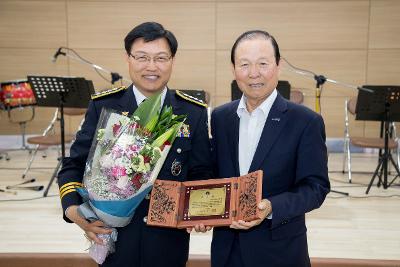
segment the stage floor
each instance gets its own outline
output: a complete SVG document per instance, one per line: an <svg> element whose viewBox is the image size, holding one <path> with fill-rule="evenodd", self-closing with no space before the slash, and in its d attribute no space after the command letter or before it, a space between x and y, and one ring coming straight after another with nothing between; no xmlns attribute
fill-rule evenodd
<svg viewBox="0 0 400 267"><path fill-rule="evenodd" d="M392 187L385 189L376 187L376 180L368 196L364 194L372 175L372 171L376 168L377 160L377 154L356 154L353 160L354 171L361 171L365 173L353 173L353 184L348 184L347 179L347 174L342 174L341 170L342 162L342 154L329 154L329 167L332 189L349 193L350 197L331 192L322 207L308 214L307 219L309 251L311 257L334 258L375 259L400 260L400 178L397 179ZM38 192L23 190L17 190L17 196L0 192L0 253L85 253L89 245L83 236L83 232L75 225L66 223L62 220L57 184L52 184L48 198L40 198L44 191ZM4 158L0 161L0 188L5 189L6 185L16 184L23 181L21 176L30 156L27 151L14 151L9 153L11 160L7 162ZM42 158L40 151L36 158L32 169L24 180L35 178L36 182L30 185L41 185L46 186L56 164L57 152L49 149L47 158ZM194 255L209 255L211 238L211 233L201 234L196 233L191 235L190 253Z"/></svg>

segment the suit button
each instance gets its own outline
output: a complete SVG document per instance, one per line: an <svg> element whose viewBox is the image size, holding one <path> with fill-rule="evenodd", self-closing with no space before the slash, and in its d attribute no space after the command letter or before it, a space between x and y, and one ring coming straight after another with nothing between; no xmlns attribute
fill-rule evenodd
<svg viewBox="0 0 400 267"><path fill-rule="evenodd" d="M143 222L146 223L147 223L147 216L144 216L143 218Z"/></svg>
<svg viewBox="0 0 400 267"><path fill-rule="evenodd" d="M145 199L149 200L151 196L150 193L146 195L145 198Z"/></svg>
<svg viewBox="0 0 400 267"><path fill-rule="evenodd" d="M181 148L177 148L176 152L179 154L183 151L182 150Z"/></svg>

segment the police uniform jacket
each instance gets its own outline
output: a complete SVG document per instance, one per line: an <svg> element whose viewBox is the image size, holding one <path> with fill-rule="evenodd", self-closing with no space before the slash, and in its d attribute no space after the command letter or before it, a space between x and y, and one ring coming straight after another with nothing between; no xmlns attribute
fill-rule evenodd
<svg viewBox="0 0 400 267"><path fill-rule="evenodd" d="M103 266L185 266L188 257L189 237L185 230L180 230L147 226L145 222L149 204L147 197L138 207L130 224L118 229L118 239L116 243L116 252L108 256ZM207 111L204 103L178 91L174 92L167 90L164 105L171 105L175 115L186 114L187 118L185 124L189 125L190 136L176 138L171 149L159 174L159 179L183 181L205 179L212 177L210 147L207 126ZM135 97L131 85L127 88L123 87L95 94L89 105L82 128L77 134L75 142L71 145L70 156L63 160L62 168L58 176L62 206L64 213L64 218L67 222L71 222L65 215L65 211L69 206L82 204L82 200L76 190L77 187L82 187L82 178L84 173L85 165L102 108L108 108L122 112L127 112L131 115L137 108Z"/></svg>

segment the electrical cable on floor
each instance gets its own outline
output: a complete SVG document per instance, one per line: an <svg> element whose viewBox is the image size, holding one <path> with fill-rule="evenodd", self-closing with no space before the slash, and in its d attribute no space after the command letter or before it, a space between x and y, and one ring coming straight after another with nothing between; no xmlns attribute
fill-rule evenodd
<svg viewBox="0 0 400 267"><path fill-rule="evenodd" d="M0 202L12 202L27 201L36 200L44 198L54 197L58 197L60 195L49 195L46 197L42 196L33 198L23 199L6 199L0 200Z"/></svg>

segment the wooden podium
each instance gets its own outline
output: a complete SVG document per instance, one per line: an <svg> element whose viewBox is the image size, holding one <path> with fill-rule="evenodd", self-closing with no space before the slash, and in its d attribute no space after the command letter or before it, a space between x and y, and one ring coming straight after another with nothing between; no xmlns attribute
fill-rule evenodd
<svg viewBox="0 0 400 267"><path fill-rule="evenodd" d="M250 221L259 218L260 214L257 205L261 200L263 172L261 170L239 177L182 182L163 180L156 180L152 190L148 215L147 220L147 225L176 228L184 228L193 226L201 223L208 226L228 226L234 221L241 220Z"/></svg>

